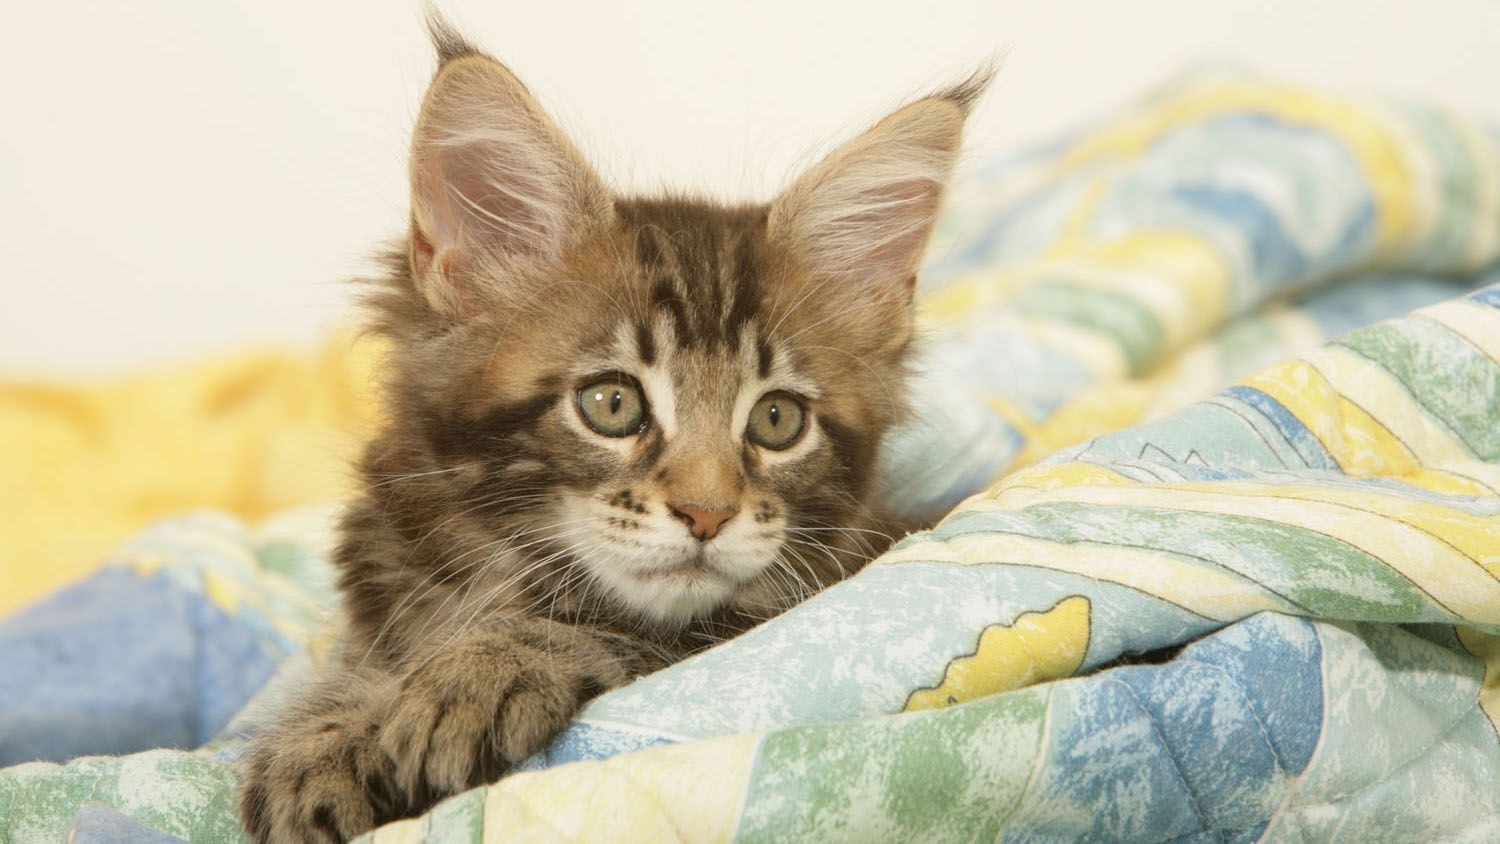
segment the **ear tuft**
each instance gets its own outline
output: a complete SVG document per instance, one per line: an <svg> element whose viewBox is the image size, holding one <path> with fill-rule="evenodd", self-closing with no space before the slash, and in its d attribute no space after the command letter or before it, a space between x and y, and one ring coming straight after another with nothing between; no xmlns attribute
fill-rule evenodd
<svg viewBox="0 0 1500 844"><path fill-rule="evenodd" d="M971 114L974 107L987 91L999 69L999 58L993 58L978 67L967 77L951 85L930 94L926 99L944 99L952 102L960 108L966 116Z"/></svg>
<svg viewBox="0 0 1500 844"><path fill-rule="evenodd" d="M440 66L459 58L472 55L477 56L484 54L457 31L435 5L428 3L425 9L425 19L430 39L438 56Z"/></svg>

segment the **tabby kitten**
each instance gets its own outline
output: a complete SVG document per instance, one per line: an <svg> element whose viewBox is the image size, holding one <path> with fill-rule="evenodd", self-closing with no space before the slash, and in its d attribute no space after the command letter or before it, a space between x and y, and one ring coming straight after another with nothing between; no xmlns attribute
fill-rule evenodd
<svg viewBox="0 0 1500 844"><path fill-rule="evenodd" d="M984 74L901 108L815 166L769 205L723 205L694 199L615 197L511 72L436 21L432 28L440 63L415 128L410 168L412 200L409 236L374 293L375 328L392 341L385 429L362 458L363 491L345 515L337 557L348 633L328 674L248 749L239 805L256 841L341 841L387 821L419 813L447 795L488 782L537 751L593 696L736 634L855 571L888 543L895 528L872 511L869 499L881 436L904 412L914 277L958 151L965 114L986 83Z"/></svg>

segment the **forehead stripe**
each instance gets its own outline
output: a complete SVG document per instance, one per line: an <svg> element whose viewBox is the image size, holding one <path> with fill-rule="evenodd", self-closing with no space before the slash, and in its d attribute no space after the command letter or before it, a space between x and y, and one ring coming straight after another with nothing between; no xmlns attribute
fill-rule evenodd
<svg viewBox="0 0 1500 844"><path fill-rule="evenodd" d="M658 281L652 289L651 300L652 309L665 308L673 321L678 343L684 346L692 346L695 338L690 324L685 302L669 282L664 279Z"/></svg>
<svg viewBox="0 0 1500 844"><path fill-rule="evenodd" d="M656 360L656 352L655 339L649 325L645 321L640 321L635 325L638 354L645 365L653 365Z"/></svg>
<svg viewBox="0 0 1500 844"><path fill-rule="evenodd" d="M763 379L769 377L773 360L773 349L764 337L756 337L758 361L758 375Z"/></svg>
<svg viewBox="0 0 1500 844"><path fill-rule="evenodd" d="M732 347L737 348L742 328L753 319L761 304L757 270L754 264L754 255L749 238L742 238L736 248L734 257L735 267L730 281L729 290L732 301L728 314L724 322L724 332Z"/></svg>

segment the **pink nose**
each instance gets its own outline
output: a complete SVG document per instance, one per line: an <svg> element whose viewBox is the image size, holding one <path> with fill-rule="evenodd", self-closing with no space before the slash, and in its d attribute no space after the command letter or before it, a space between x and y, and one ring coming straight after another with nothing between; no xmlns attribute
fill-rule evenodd
<svg viewBox="0 0 1500 844"><path fill-rule="evenodd" d="M737 513L737 508L708 509L690 504L668 503L668 507L674 516L686 524L692 536L701 541L708 541L718 534L722 525Z"/></svg>

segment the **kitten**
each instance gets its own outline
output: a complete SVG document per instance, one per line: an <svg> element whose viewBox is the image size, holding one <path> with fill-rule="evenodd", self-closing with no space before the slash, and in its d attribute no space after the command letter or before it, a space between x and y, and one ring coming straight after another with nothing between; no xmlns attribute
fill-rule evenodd
<svg viewBox="0 0 1500 844"><path fill-rule="evenodd" d="M410 165L412 200L409 236L372 298L376 329L392 341L385 428L360 464L365 487L346 514L336 558L349 630L328 674L248 749L239 806L256 841L340 841L496 778L544 746L589 698L736 634L855 571L888 544L896 527L872 511L869 499L881 436L903 415L915 274L956 157L966 113L987 82L987 73L905 106L810 169L769 205L724 205L692 199L615 197L512 73L436 20L431 26L440 62L416 125Z"/></svg>

